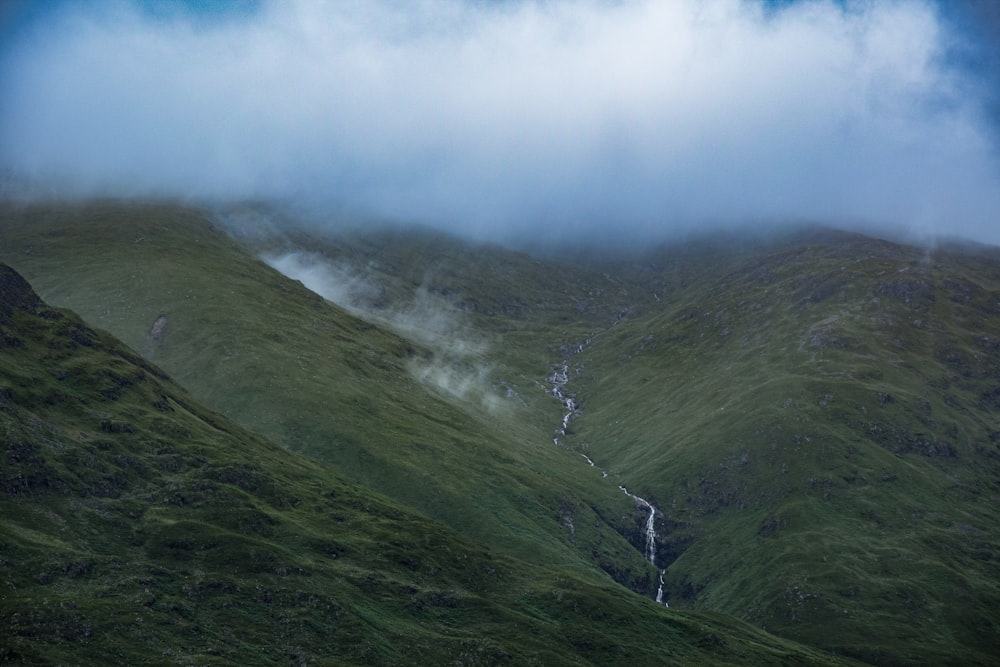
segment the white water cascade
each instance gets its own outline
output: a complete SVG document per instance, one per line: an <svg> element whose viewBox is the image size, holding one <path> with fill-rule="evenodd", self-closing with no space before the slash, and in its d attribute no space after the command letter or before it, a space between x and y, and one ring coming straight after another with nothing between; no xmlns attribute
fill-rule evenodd
<svg viewBox="0 0 1000 667"><path fill-rule="evenodd" d="M561 437L565 437L570 420L577 415L577 407L574 397L565 395L563 390L569 381L569 364L564 362L561 366L557 366L547 381L553 386L549 393L560 400L567 411L562 419L561 427L557 428L553 437L553 441L557 446L562 444Z"/></svg>
<svg viewBox="0 0 1000 667"><path fill-rule="evenodd" d="M581 414L573 396L566 394L565 389L569 381L569 362L565 360L560 364L553 367L553 372L547 379L552 388L547 393L559 399L567 411L562 418L561 426L557 428L553 437L554 444L558 446L563 444L561 438L566 436L570 421ZM619 484L619 489L634 500L636 505L650 511L645 526L646 548L644 554L648 561L656 567L655 556L655 542L656 538L655 521L657 510L650 502L629 492L625 486ZM655 601L668 607L669 605L663 598L664 576L665 570L659 569L659 582ZM575 353L581 353L590 339L573 347ZM580 453L591 467L596 467L594 462L588 455ZM607 479L608 473L602 469L602 476Z"/></svg>
<svg viewBox="0 0 1000 667"><path fill-rule="evenodd" d="M656 566L655 557L655 541L656 537L655 528L655 519L657 511L653 505L646 500L629 492L626 487L620 485L619 489L634 500L637 506L641 506L649 511L649 515L645 527L646 549L645 554L650 563ZM655 601L666 606L670 606L667 602L663 600L663 591L665 570L660 569L659 572L659 583Z"/></svg>

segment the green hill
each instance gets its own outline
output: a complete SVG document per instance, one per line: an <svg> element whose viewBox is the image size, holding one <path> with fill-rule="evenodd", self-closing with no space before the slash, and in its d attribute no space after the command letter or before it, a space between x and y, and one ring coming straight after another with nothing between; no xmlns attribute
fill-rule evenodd
<svg viewBox="0 0 1000 667"><path fill-rule="evenodd" d="M607 591L613 580L651 598L661 569L670 606L727 615L799 642L876 664L991 664L1000 652L1000 577L997 510L1000 358L1000 252L951 244L928 250L854 234L812 230L722 240L696 239L615 257L588 249L535 256L410 228L315 223L254 205L207 213L174 205L109 202L5 208L0 226L0 258L27 276L47 301L71 308L154 361L210 408L281 445L286 456L331 466L352 480L456 533L492 556ZM619 484L656 505L656 568L644 558L646 510L619 490ZM578 407L558 434L567 409L553 394L551 376L566 364L564 392Z"/></svg>
<svg viewBox="0 0 1000 667"><path fill-rule="evenodd" d="M390 267L441 266L434 284L441 293L460 295L482 332L493 332L523 359L569 360L569 388L580 407L563 442L596 462L599 468L661 509L656 549L671 604L727 612L785 636L881 664L989 664L1000 651L1000 576L997 502L1000 485L1000 344L1000 250L951 243L929 250L855 234L815 230L716 241L694 240L623 258L583 252L532 260L498 248L466 247L464 253L441 240L419 250L423 263L407 261L400 250L429 243L400 234L379 237L297 238L292 245L320 249L329 260L344 257L391 285L394 272L379 270L388 254ZM497 354L493 363L511 372L529 372L511 357Z"/></svg>
<svg viewBox="0 0 1000 667"><path fill-rule="evenodd" d="M726 611L785 636L882 664L990 664L1000 652L1000 512L1000 404L995 400L1000 382L1000 252L953 246L928 251L850 234L826 233L795 236L744 251L669 249L631 276L662 297L600 335L577 362L585 369L573 385L583 398L577 442L588 441L590 455L608 469L628 475L632 485L666 512L659 552L673 604Z"/></svg>
<svg viewBox="0 0 1000 667"><path fill-rule="evenodd" d="M829 658L719 615L671 612L612 583L596 583L566 570L532 566L495 554L302 456L282 449L201 407L161 371L107 335L90 328L72 314L47 308L18 274L0 264L0 431L3 435L0 480L0 567L5 585L0 597L0 659L6 664L658 664L715 664L833 662Z"/></svg>
<svg viewBox="0 0 1000 667"><path fill-rule="evenodd" d="M198 212L169 205L123 205L107 202L77 207L48 206L14 210L3 220L3 259L25 275L46 299L70 308L147 355L206 404L281 445L332 464L360 482L389 495L501 552L539 564L586 568L600 581L604 570L632 588L652 594L656 572L621 535L641 532L642 514L612 486L578 476L578 458L551 446L551 426L560 419L558 404L533 383L545 379L548 362L541 363L532 376L517 380L516 398L487 383L483 388L500 403L492 410L468 403L417 378L412 369L439 370L438 358L431 349L355 317L270 268ZM440 372L458 374L460 382L478 376L479 358L463 358L457 370L448 360Z"/></svg>

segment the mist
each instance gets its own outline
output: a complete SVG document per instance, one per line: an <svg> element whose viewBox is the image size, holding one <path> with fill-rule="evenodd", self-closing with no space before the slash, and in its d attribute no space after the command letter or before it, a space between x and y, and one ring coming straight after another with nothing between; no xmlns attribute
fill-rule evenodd
<svg viewBox="0 0 1000 667"><path fill-rule="evenodd" d="M270 266L291 279L300 281L306 288L358 317L387 328L423 346L429 354L412 358L408 363L408 370L415 379L451 397L476 403L494 413L502 408L501 389L506 389L507 397L512 398L512 392L503 380L494 380L491 374L492 369L482 361L489 349L489 343L466 322L462 313L446 300L422 285L400 302L389 299L385 290L375 277L346 262L331 260L320 254L297 250L265 254L260 258Z"/></svg>
<svg viewBox="0 0 1000 667"><path fill-rule="evenodd" d="M956 4L925 1L601 0L350 2L283 0L201 11L188 2L162 3L155 13L134 2L62 3L5 26L0 56L0 161L8 194L151 196L207 200L272 199L309 207L313 215L367 215L420 222L475 238L511 243L658 239L684 232L803 221L847 228L893 227L918 236L960 236L1000 245L1000 161L997 122L997 60L980 21L954 20Z"/></svg>

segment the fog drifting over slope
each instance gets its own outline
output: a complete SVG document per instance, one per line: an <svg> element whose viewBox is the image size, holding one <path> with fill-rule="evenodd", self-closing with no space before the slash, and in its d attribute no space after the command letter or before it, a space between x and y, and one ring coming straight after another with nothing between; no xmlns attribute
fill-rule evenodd
<svg viewBox="0 0 1000 667"><path fill-rule="evenodd" d="M490 345L465 322L462 313L446 300L421 286L414 292L410 301L404 304L383 303L384 291L375 277L344 262L331 262L321 255L302 251L264 254L260 259L287 277L301 282L305 287L358 317L388 328L427 348L430 356L414 356L407 364L409 372L419 381L455 398L475 401L488 410L498 411L502 403L497 388L505 389L509 398L517 397L512 387L503 380L494 383L489 366L483 364L482 357Z"/></svg>
<svg viewBox="0 0 1000 667"><path fill-rule="evenodd" d="M68 3L10 32L0 55L0 165L11 173L77 193L142 194L213 198L274 197L330 208L422 221L474 236L502 240L583 235L645 238L693 228L803 219L846 226L885 222L921 233L958 234L1000 244L1000 168L995 130L983 110L993 82L960 65L967 42L930 1L908 0L877 2L720 0L398 1L316 3L306 0L274 0L242 12L216 16L182 10L153 14L130 2Z"/></svg>

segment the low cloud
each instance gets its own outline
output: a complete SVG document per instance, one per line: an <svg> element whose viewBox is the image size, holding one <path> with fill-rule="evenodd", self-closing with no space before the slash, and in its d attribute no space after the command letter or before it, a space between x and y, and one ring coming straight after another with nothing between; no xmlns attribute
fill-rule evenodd
<svg viewBox="0 0 1000 667"><path fill-rule="evenodd" d="M0 160L10 182L55 183L64 192L186 196L201 198L273 197L325 208L427 222L465 234L504 241L659 237L690 229L794 220L817 221L851 227L885 223L927 235L956 234L1000 244L1000 174L995 127L996 80L983 64L996 63L969 45L967 31L931 1L622 0L468 1L332 3L282 0L231 15L209 17L188 11L153 15L133 3L68 3L14 31L0 55Z"/></svg>
<svg viewBox="0 0 1000 667"><path fill-rule="evenodd" d="M286 276L299 281L307 288L329 301L335 303L354 315L367 315L372 318L384 301L384 290L375 282L347 263L330 261L318 254L298 251L263 255L261 259L270 266Z"/></svg>
<svg viewBox="0 0 1000 667"><path fill-rule="evenodd" d="M476 403L494 412L502 403L491 378L491 368L480 361L488 350L488 344L465 321L462 313L445 299L435 294L423 285L400 301L391 301L377 279L343 261L332 261L319 254L301 251L291 251L261 256L263 261L286 276L299 281L307 288L356 316L387 328L425 347L431 354L426 357L417 357L409 362L409 371L417 380L455 398Z"/></svg>

